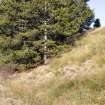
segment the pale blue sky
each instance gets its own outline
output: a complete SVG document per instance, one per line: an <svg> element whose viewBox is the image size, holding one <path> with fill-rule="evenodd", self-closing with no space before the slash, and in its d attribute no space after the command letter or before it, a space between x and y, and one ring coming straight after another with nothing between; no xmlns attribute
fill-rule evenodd
<svg viewBox="0 0 105 105"><path fill-rule="evenodd" d="M89 3L90 7L94 10L95 14L96 19L97 18L100 18L102 26L105 26L105 0L90 0Z"/></svg>

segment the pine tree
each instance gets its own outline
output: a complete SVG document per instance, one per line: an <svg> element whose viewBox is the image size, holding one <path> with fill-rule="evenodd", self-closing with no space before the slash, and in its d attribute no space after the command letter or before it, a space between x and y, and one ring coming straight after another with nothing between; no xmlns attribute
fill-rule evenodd
<svg viewBox="0 0 105 105"><path fill-rule="evenodd" d="M79 0L79 2L77 2L73 0L46 0L47 2L47 11L45 11L45 1L43 0L3 0L1 1L0 12L0 45L1 63L3 64L14 63L20 66L22 65L26 67L29 67L34 64L42 61L43 60L44 48L43 50L44 42L44 31L46 27L48 39L47 44L49 55L50 56L58 52L63 45L65 44L66 40L66 38L79 32L79 30L90 22L91 24L91 20L95 17L92 11L87 4L85 0ZM45 20L47 21L47 25L44 24Z"/></svg>
<svg viewBox="0 0 105 105"><path fill-rule="evenodd" d="M97 28L101 26L100 19L96 18L98 19L95 20L94 27Z"/></svg>

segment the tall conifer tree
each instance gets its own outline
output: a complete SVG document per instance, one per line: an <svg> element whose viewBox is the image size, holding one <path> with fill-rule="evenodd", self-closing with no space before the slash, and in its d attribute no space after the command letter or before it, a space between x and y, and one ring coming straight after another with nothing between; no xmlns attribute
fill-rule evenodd
<svg viewBox="0 0 105 105"><path fill-rule="evenodd" d="M78 2L75 0L46 0L47 2L47 6L46 17L44 17L45 11L44 12L45 5L44 0L1 0L0 7L0 46L1 64L5 64L12 63L29 67L34 64L41 61L43 58L43 40L44 30L46 26L48 38L49 40L47 41L48 51L50 54L57 53L58 50L61 45L65 44L66 38L79 32L79 30L89 23L94 17L94 15L92 11L87 4L87 0L78 0ZM47 24L45 27L44 21L47 20Z"/></svg>

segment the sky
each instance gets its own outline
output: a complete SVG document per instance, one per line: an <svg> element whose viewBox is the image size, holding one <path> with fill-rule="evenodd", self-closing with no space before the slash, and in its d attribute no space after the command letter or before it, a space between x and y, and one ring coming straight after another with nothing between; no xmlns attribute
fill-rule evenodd
<svg viewBox="0 0 105 105"><path fill-rule="evenodd" d="M92 9L93 9L95 13L95 17L98 18L100 18L101 24L103 26L105 26L105 0L90 0L89 3L89 4L91 8Z"/></svg>

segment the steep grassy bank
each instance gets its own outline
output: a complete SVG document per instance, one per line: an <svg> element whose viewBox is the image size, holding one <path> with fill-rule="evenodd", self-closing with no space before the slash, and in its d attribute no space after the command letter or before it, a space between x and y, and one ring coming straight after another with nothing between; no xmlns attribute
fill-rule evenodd
<svg viewBox="0 0 105 105"><path fill-rule="evenodd" d="M71 50L73 51L64 54L60 57L52 60L52 61L49 65L41 66L28 73L25 72L20 74L17 74L6 80L1 80L0 85L0 105L104 105L105 103L105 43L105 28L101 28L103 29L97 29L94 31L87 33L85 37L79 41L76 42L76 46Z"/></svg>

